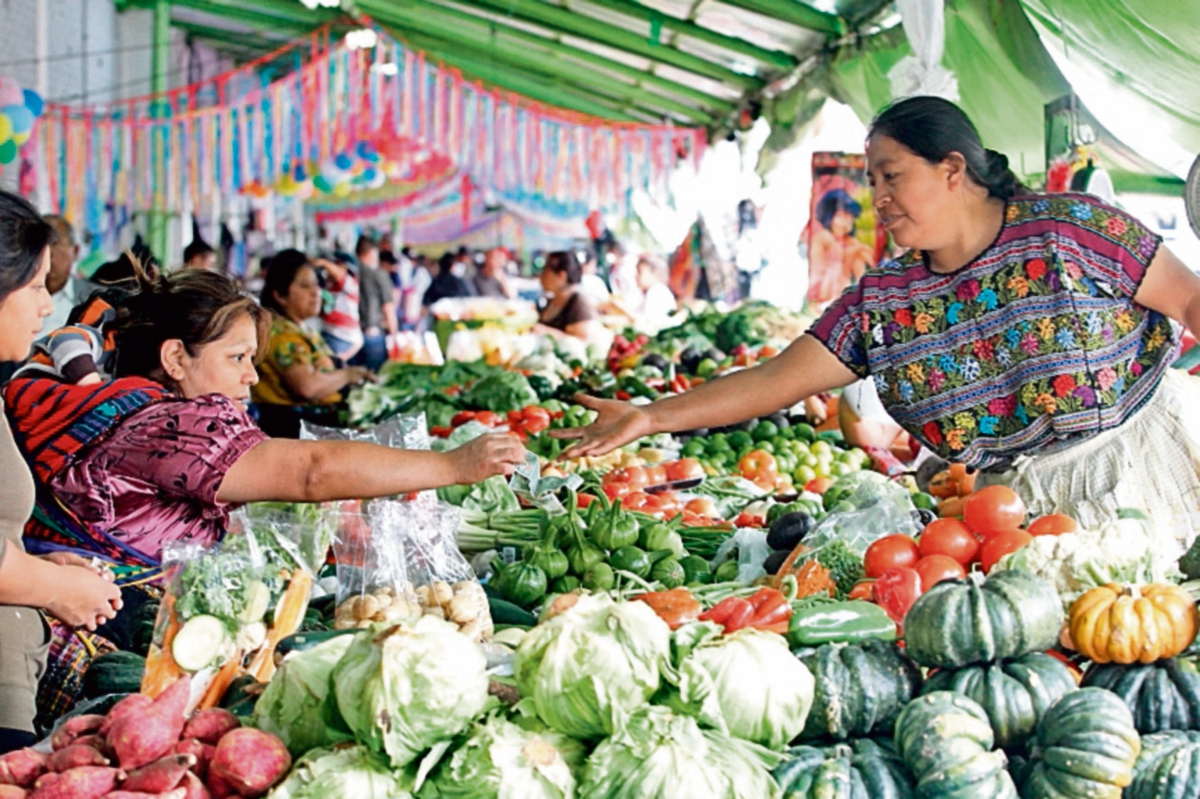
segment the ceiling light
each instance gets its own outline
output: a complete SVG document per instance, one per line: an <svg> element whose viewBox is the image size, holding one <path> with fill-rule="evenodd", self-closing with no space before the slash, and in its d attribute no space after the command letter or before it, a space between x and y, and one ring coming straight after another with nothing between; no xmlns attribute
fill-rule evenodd
<svg viewBox="0 0 1200 799"><path fill-rule="evenodd" d="M345 37L345 42L347 47L352 50L367 49L373 48L377 45L378 37L374 29L365 28L348 32Z"/></svg>

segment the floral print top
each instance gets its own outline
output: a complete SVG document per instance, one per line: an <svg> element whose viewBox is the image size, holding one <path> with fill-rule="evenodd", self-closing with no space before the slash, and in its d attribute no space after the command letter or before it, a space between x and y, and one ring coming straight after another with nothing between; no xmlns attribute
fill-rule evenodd
<svg viewBox="0 0 1200 799"><path fill-rule="evenodd" d="M306 405L308 401L294 394L289 388L283 376L284 372L296 365L309 365L320 371L331 371L335 368L332 351L321 336L278 314L273 313L269 340L264 357L258 365L259 381L251 390L254 403L281 405ZM339 402L342 395L335 393L322 400L319 404L331 404Z"/></svg>
<svg viewBox="0 0 1200 799"><path fill-rule="evenodd" d="M1063 194L1013 198L1007 203L1005 224L994 243L975 260L951 275L929 271L920 252L911 252L870 272L831 306L810 331L859 377L873 376L882 402L897 422L940 456L978 467L1002 467L1018 456L1058 449L1122 424L1151 397L1177 349L1171 320L1136 303L1133 298L1162 240L1133 218L1086 195Z"/></svg>

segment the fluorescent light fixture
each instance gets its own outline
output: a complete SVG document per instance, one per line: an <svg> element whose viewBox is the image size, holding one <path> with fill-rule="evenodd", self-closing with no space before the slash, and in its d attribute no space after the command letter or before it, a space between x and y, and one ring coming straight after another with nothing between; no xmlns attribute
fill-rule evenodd
<svg viewBox="0 0 1200 799"><path fill-rule="evenodd" d="M376 64L371 67L371 69L379 74L390 77L399 74L399 67L397 63L393 62L386 62L384 63Z"/></svg>
<svg viewBox="0 0 1200 799"><path fill-rule="evenodd" d="M336 8L340 7L340 0L299 0L303 5L310 10L314 10L318 8Z"/></svg>
<svg viewBox="0 0 1200 799"><path fill-rule="evenodd" d="M351 31L346 34L345 39L346 46L351 50L370 49L375 47L378 40L378 36L374 30L367 28Z"/></svg>

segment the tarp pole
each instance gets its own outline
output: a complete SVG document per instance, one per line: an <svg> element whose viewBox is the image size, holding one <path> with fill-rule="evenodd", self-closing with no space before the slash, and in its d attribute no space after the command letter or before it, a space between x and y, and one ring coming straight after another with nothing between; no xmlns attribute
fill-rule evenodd
<svg viewBox="0 0 1200 799"><path fill-rule="evenodd" d="M149 246L163 267L172 262L167 252L168 242L168 221L166 193L166 142L167 128L155 126L154 131L152 158L154 179L148 229ZM152 113L155 118L166 118L170 112L167 95L170 48L170 0L155 0L153 12L151 93L155 96Z"/></svg>

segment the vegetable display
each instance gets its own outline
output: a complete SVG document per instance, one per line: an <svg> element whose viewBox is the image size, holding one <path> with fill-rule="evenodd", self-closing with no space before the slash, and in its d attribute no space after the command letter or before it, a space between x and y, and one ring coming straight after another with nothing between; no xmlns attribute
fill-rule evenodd
<svg viewBox="0 0 1200 799"><path fill-rule="evenodd" d="M1141 749L1133 769L1133 779L1122 795L1126 799L1161 799L1165 797L1194 797L1200 780L1196 765L1200 762L1200 732L1175 730L1167 732L1145 735L1141 739Z"/></svg>
<svg viewBox="0 0 1200 799"><path fill-rule="evenodd" d="M1190 663L1176 659L1164 659L1151 664L1093 664L1085 674L1081 685L1106 689L1120 698L1132 713L1136 729L1142 734L1178 730L1200 730L1200 675Z"/></svg>
<svg viewBox="0 0 1200 799"><path fill-rule="evenodd" d="M773 775L785 799L823 799L828 796L843 799L912 799L915 795L912 778L889 739L860 739L828 747L801 745L788 749L788 760L774 770Z"/></svg>
<svg viewBox="0 0 1200 799"><path fill-rule="evenodd" d="M907 706L897 720L894 738L896 748L916 780L916 795L927 799L982 797L1001 799L1017 799L1016 788L1005 766L1007 761L1003 751L993 750L994 735L985 711L970 699L949 691L938 691L922 695Z"/></svg>

